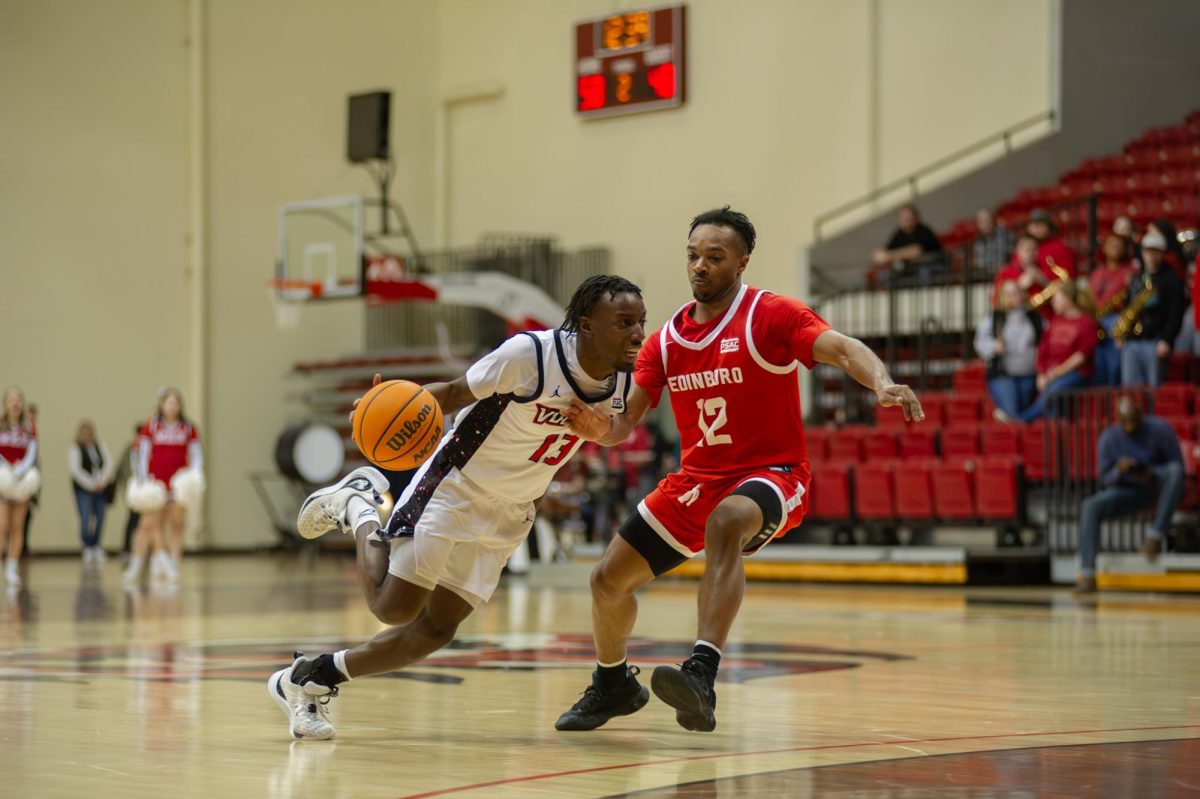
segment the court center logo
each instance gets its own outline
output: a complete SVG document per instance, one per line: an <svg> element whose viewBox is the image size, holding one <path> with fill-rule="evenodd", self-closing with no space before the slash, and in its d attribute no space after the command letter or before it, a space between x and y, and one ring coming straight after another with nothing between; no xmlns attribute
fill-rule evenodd
<svg viewBox="0 0 1200 799"><path fill-rule="evenodd" d="M17 650L9 659L8 679L85 683L102 676L155 682L184 683L200 680L263 681L271 672L290 661L292 645L311 654L353 647L359 640L313 639L303 641L180 643L162 643L154 645ZM594 666L595 654L590 634L509 634L461 636L430 658L386 676L429 683L455 685L470 679L470 672L528 672L561 669L586 670ZM858 668L864 665L909 660L910 656L889 652L825 647L816 645L743 642L726 645L718 680L735 683L764 678ZM628 643L628 662L643 668L678 663L690 652L693 641L634 638Z"/></svg>

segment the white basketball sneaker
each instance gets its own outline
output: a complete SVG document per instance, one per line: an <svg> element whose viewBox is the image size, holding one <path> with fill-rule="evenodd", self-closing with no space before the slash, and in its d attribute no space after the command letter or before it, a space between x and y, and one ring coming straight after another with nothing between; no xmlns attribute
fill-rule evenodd
<svg viewBox="0 0 1200 799"><path fill-rule="evenodd" d="M336 529L346 533L352 532L349 521L345 518L348 503L352 497L359 496L375 506L383 505L382 493L388 490L389 483L382 473L371 467L359 467L336 484L313 491L302 505L297 518L298 533L305 538L314 539Z"/></svg>
<svg viewBox="0 0 1200 799"><path fill-rule="evenodd" d="M268 681L268 690L271 696L288 717L292 737L299 740L328 740L334 737L335 729L329 717L328 702L339 693L337 687L329 687L310 681L302 685L293 682L292 675L296 668L309 661L299 653L295 653L296 658L291 666L273 673Z"/></svg>

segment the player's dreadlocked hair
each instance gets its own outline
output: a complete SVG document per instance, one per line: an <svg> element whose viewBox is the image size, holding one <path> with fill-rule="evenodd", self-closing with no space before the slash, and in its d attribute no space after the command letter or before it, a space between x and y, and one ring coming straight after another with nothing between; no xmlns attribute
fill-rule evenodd
<svg viewBox="0 0 1200 799"><path fill-rule="evenodd" d="M714 209L700 214L693 218L689 231L689 236L699 226L708 224L732 229L739 235L743 242L746 254L752 253L756 240L756 232L753 225L745 214L731 210L730 206L727 205L719 209Z"/></svg>
<svg viewBox="0 0 1200 799"><path fill-rule="evenodd" d="M641 288L629 281L616 275L595 275L584 280L575 291L567 308L565 319L561 327L562 331L578 333L581 318L590 314L598 302L620 293L632 293L642 297Z"/></svg>

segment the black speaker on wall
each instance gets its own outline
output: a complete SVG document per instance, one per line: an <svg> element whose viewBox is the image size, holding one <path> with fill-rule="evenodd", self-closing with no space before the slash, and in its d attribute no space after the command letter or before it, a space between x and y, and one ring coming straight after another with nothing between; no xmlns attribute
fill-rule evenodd
<svg viewBox="0 0 1200 799"><path fill-rule="evenodd" d="M348 97L347 157L350 162L355 163L389 159L390 93L385 90Z"/></svg>

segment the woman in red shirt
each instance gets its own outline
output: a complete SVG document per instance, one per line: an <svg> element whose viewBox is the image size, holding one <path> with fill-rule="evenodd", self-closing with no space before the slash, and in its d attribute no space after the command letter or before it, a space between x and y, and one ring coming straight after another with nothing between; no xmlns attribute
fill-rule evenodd
<svg viewBox="0 0 1200 799"><path fill-rule="evenodd" d="M132 454L134 475L141 481L157 481L167 489L167 503L160 509L143 512L135 535L130 562L124 576L128 583L138 579L148 549L152 549L151 576L175 580L183 550L183 536L186 519L185 508L179 501L178 478L189 471L199 472L202 466L202 453L198 431L184 416L182 395L177 389L169 388L161 393L157 413L142 427ZM163 534L166 527L169 537Z"/></svg>
<svg viewBox="0 0 1200 799"><path fill-rule="evenodd" d="M8 583L14 587L21 584L18 566L22 552L24 527L29 501L40 486L40 476L37 466L38 445L36 428L28 418L25 397L21 389L14 386L6 389L3 395L3 407L0 411L0 548L7 553L5 576Z"/></svg>
<svg viewBox="0 0 1200 799"><path fill-rule="evenodd" d="M1120 386L1120 368L1121 354L1111 337L1112 328L1128 301L1130 284L1139 271L1132 259L1132 253L1128 240L1116 233L1110 233L1105 239L1103 246L1104 263L1093 270L1089 277L1088 284L1096 319L1106 334L1105 339L1098 344L1095 355L1096 377L1094 382L1098 385Z"/></svg>
<svg viewBox="0 0 1200 799"><path fill-rule="evenodd" d="M1045 403L1057 394L1087 386L1093 374L1093 357L1098 341L1098 327L1094 319L1080 310L1076 304L1076 292L1073 284L1067 283L1052 298L1055 313L1039 344L1037 359L1037 385L1040 395L1018 418L1022 421L1031 422L1047 414ZM998 411L997 418L1005 421L1010 418Z"/></svg>

